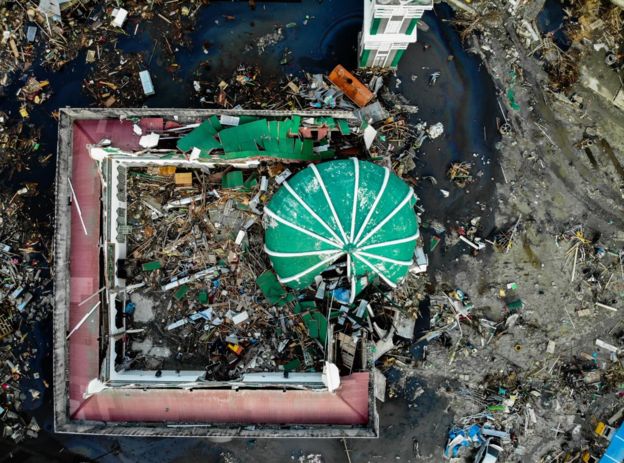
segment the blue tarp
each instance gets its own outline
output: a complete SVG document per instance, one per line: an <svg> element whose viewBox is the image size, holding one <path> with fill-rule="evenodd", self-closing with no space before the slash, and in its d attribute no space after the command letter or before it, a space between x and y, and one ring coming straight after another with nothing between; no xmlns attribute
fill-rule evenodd
<svg viewBox="0 0 624 463"><path fill-rule="evenodd" d="M611 441L611 442L601 459L600 458L599 463L624 463L624 424L622 424L617 430Z"/></svg>
<svg viewBox="0 0 624 463"><path fill-rule="evenodd" d="M459 452L462 447L480 447L485 441L481 434L481 427L477 423L467 428L461 429L463 428L453 427L449 432L449 441L444 453L445 457L449 458L458 456Z"/></svg>

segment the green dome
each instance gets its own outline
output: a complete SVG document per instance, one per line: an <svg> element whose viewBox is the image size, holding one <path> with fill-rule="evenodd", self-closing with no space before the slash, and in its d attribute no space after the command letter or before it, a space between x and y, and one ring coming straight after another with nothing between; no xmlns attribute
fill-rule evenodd
<svg viewBox="0 0 624 463"><path fill-rule="evenodd" d="M284 183L264 209L265 248L281 283L299 290L310 285L318 275L346 254L348 276L351 287L351 301L376 276L393 288L406 274L412 264L418 231L417 219L413 208L416 198L411 188L387 168L353 158L346 160L337 160L306 167Z"/></svg>

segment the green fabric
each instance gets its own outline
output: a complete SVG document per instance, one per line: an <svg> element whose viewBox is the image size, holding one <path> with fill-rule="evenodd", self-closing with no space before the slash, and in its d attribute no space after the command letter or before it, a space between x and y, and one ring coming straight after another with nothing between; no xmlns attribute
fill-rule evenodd
<svg viewBox="0 0 624 463"><path fill-rule="evenodd" d="M407 30L406 33L407 35L411 35L415 28L416 28L418 21L418 20L419 19L415 18L411 20Z"/></svg>
<svg viewBox="0 0 624 463"><path fill-rule="evenodd" d="M321 263L331 257L331 253L344 253L339 258L349 254L351 258L351 268L356 294L380 273L391 283L398 283L406 274L413 256L416 242L414 237L419 229L413 207L415 199L408 185L395 175L390 172L386 188L373 210L374 204L383 184L385 169L373 163L351 159L326 162L317 166L318 171L336 213L338 222L311 167L302 170L288 180L290 186L307 205L326 224L324 225L299 202L296 197L283 187L276 192L268 205L270 213L265 213L265 244L275 271L284 284L299 289L309 286L316 276L334 262ZM359 174L355 220L352 228L356 163ZM403 242L366 249L360 247L397 240L411 238ZM302 256L282 256L274 253L308 253ZM403 205L389 220L385 220L402 201ZM385 259L405 262L405 264L389 262ZM371 269L364 261L362 257L370 263L375 270ZM361 256L362 251L374 256ZM281 221L274 218L270 214L276 214ZM370 211L368 223L364 223ZM283 221L293 224L298 228L289 225ZM342 236L341 226L346 236ZM326 226L332 230L333 234L328 231ZM301 232L302 228L310 233Z"/></svg>
<svg viewBox="0 0 624 463"><path fill-rule="evenodd" d="M364 49L360 57L360 61L359 66L362 67L367 67L367 65L370 53L371 50L365 49Z"/></svg>
<svg viewBox="0 0 624 463"><path fill-rule="evenodd" d="M399 62L401 59L405 51L406 50L397 50L394 58L391 64L391 67L397 67Z"/></svg>
<svg viewBox="0 0 624 463"><path fill-rule="evenodd" d="M374 18L371 24L371 28L370 33L371 35L375 35L377 34L381 23L381 19L379 18Z"/></svg>

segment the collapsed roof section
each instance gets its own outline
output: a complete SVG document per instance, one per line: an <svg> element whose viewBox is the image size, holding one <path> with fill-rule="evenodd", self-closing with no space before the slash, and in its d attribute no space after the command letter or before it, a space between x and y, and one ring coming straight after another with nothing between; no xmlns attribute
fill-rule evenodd
<svg viewBox="0 0 624 463"><path fill-rule="evenodd" d="M265 111L223 110L204 119L184 123L158 118L136 121L134 128L136 134L141 135L140 149L131 151L111 144L108 139L100 140L90 148L91 157L98 160L113 156L119 158L149 160L159 163L185 163L196 166L232 165L240 168L257 166L263 160L278 160L284 162L311 162L329 159L346 150L353 149L358 141L354 135L359 129L358 122L352 113L344 111L316 111L297 114L283 111Z"/></svg>

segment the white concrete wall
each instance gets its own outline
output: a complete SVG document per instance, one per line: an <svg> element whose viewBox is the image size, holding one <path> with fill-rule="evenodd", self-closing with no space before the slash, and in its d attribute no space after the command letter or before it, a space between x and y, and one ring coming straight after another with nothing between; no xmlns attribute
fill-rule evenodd
<svg viewBox="0 0 624 463"><path fill-rule="evenodd" d="M405 50L410 44L417 41L417 26L408 34L401 32L406 30L412 20L421 18L425 11L433 10L433 0L425 0L418 5L398 2L394 5L380 5L377 0L364 0L364 22L360 45L360 59L365 50L371 50L366 65L373 66L390 67L397 50ZM374 19L382 19L380 27L376 34L370 34ZM400 22L391 20L391 18L403 18ZM380 58L375 57L381 54Z"/></svg>

